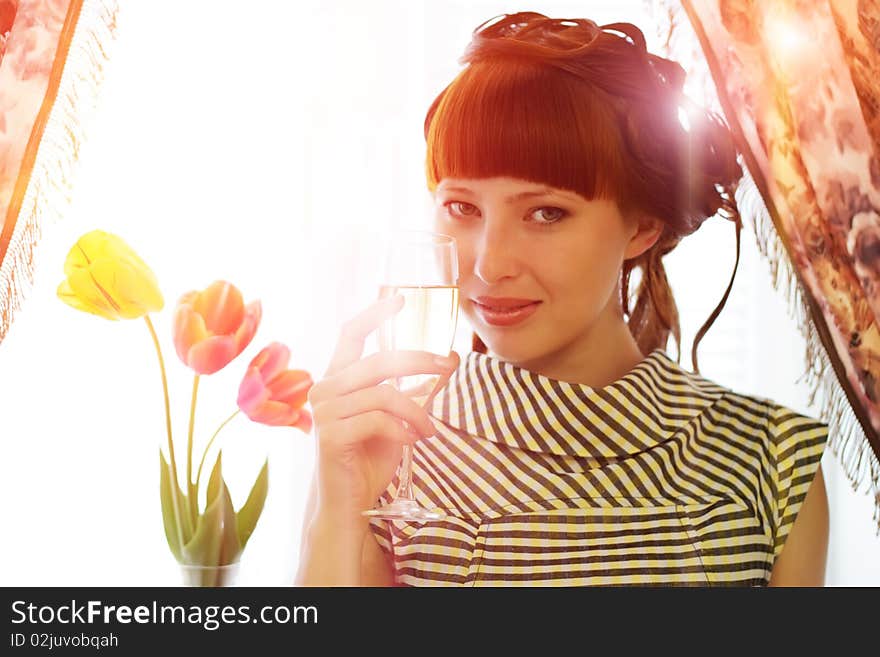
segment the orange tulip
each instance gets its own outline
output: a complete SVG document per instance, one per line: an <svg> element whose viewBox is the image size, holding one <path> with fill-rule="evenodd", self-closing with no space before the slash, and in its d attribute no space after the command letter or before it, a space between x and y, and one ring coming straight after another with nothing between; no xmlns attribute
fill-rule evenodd
<svg viewBox="0 0 880 657"><path fill-rule="evenodd" d="M181 360L198 374L212 374L223 368L243 351L252 340L261 320L261 304L257 300L245 306L240 292L233 284L223 281L216 281L203 291L192 291L185 294L179 300L174 314L173 339L177 353Z"/></svg>
<svg viewBox="0 0 880 657"><path fill-rule="evenodd" d="M275 426L294 426L307 433L312 429L312 416L303 407L307 400L308 391L314 383L307 371L286 369L291 355L289 349L281 343L273 342L266 347L252 360L240 385L238 399L238 406L251 420L264 424Z"/></svg>

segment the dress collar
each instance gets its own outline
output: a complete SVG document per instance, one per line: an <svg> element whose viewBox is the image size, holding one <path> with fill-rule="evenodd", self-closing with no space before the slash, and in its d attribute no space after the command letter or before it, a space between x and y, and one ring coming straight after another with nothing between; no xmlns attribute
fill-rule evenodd
<svg viewBox="0 0 880 657"><path fill-rule="evenodd" d="M639 453L667 440L724 394L725 389L710 381L685 370L660 349L655 349L619 380L601 388L552 379L482 353L470 352L445 387L433 400L430 414L454 430L520 449L557 455L606 459L616 459Z"/></svg>

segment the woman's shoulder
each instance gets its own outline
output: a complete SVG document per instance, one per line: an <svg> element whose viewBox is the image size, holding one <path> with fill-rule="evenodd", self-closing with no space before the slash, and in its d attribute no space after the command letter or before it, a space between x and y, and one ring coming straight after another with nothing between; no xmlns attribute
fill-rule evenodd
<svg viewBox="0 0 880 657"><path fill-rule="evenodd" d="M696 388L717 391L726 403L737 408L753 412L759 412L767 417L768 423L775 427L782 425L788 426L795 425L828 425L807 411L799 411L792 405L788 405L776 399L753 392L732 387L706 375L688 371L670 359L670 362L682 372L684 377Z"/></svg>
<svg viewBox="0 0 880 657"><path fill-rule="evenodd" d="M620 379L601 388L552 379L480 352L471 352L465 357L445 388L435 396L428 412L434 417L468 433L484 435L492 432L495 423L490 418L510 418L512 426L536 426L535 431L545 432L540 418L562 414L590 418L590 425L617 426L622 416L639 419L646 432L656 436L658 432L671 435L678 432L683 424L696 424L707 428L721 424L726 432L738 435L747 434L765 441L778 442L793 433L828 431L826 424L808 414L799 412L770 398L734 389L706 374L690 371L662 349L655 349Z"/></svg>
<svg viewBox="0 0 880 657"><path fill-rule="evenodd" d="M724 385L706 375L687 371L669 358L671 364L682 372L682 376L697 390L711 390L720 396L711 409L717 415L726 415L741 428L751 429L765 439L776 454L790 452L795 449L820 453L828 435L828 424L807 410L802 410L774 398Z"/></svg>

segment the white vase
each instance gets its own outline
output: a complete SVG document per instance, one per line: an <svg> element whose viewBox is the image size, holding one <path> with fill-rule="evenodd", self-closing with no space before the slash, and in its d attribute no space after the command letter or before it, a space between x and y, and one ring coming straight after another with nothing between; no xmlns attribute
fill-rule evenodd
<svg viewBox="0 0 880 657"><path fill-rule="evenodd" d="M180 564L183 586L190 587L231 587L237 585L240 568L240 562L237 561L229 564L217 566L208 566L185 564Z"/></svg>

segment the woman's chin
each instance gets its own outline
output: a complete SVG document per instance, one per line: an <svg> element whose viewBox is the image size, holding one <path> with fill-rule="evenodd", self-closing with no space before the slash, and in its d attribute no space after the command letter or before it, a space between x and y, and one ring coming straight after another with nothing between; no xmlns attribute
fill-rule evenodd
<svg viewBox="0 0 880 657"><path fill-rule="evenodd" d="M501 339L495 339L488 341L481 336L482 341L486 346L488 355L507 362L516 363L525 362L534 357L535 348L530 349L524 344L522 340L517 341Z"/></svg>
<svg viewBox="0 0 880 657"><path fill-rule="evenodd" d="M485 346L489 355L508 362L526 362L538 356L542 353L539 336L527 322L522 326L493 326L482 321L478 313L476 317L468 317L468 321L474 326L480 326L478 336Z"/></svg>

